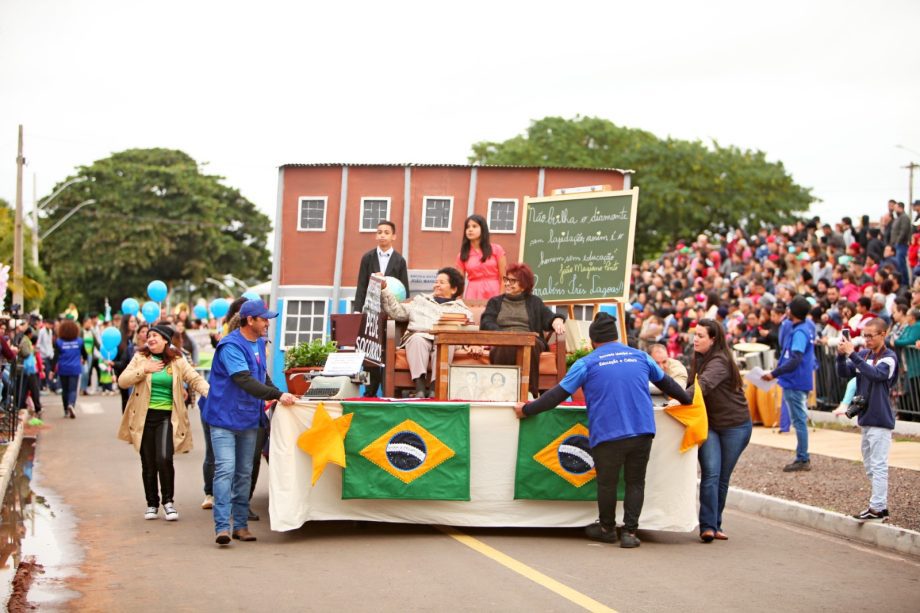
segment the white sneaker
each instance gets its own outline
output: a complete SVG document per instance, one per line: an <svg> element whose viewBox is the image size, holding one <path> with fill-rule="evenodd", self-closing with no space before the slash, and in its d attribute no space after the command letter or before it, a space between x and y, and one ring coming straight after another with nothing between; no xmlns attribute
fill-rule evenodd
<svg viewBox="0 0 920 613"><path fill-rule="evenodd" d="M207 510L213 508L214 499L212 495L206 495L203 502L201 504L201 509Z"/></svg>
<svg viewBox="0 0 920 613"><path fill-rule="evenodd" d="M164 503L165 519L168 521L174 521L178 520L179 516L178 512L172 502L167 502L169 503Z"/></svg>
<svg viewBox="0 0 920 613"><path fill-rule="evenodd" d="M147 507L144 516L144 520L154 520L158 518L158 507Z"/></svg>

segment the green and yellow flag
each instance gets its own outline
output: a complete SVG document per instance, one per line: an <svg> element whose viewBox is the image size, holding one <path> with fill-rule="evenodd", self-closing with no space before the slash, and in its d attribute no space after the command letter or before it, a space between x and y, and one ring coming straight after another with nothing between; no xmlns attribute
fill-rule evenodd
<svg viewBox="0 0 920 613"><path fill-rule="evenodd" d="M469 404L390 403L376 402L366 403L344 402L343 414L354 414L345 440L346 468L343 479L343 499L360 498L462 500L470 500Z"/></svg>
<svg viewBox="0 0 920 613"><path fill-rule="evenodd" d="M560 407L520 420L515 483L515 499L521 499L589 501L597 499L596 473L590 451L586 408ZM618 488L618 500L623 498L624 486L622 472Z"/></svg>

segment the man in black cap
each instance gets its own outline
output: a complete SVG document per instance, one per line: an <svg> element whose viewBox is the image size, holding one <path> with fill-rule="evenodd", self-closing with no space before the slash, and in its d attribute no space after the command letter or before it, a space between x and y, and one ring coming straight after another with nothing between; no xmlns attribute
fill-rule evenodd
<svg viewBox="0 0 920 613"><path fill-rule="evenodd" d="M514 405L519 419L554 408L579 388L583 388L587 407L591 453L597 473L599 520L584 530L590 539L611 543L616 541L616 509L619 472L623 467L625 476L624 525L619 541L622 548L638 547L640 542L635 533L643 504L646 468L655 431L654 409L648 386L650 381L668 395L685 404L693 402L687 392L663 371L648 354L617 342L619 336L616 318L601 311L589 327L589 335L594 351L574 363L562 381L535 401Z"/></svg>

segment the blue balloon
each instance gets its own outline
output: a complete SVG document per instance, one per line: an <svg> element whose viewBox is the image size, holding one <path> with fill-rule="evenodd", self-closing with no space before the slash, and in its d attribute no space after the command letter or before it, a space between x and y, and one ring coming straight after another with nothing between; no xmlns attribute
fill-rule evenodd
<svg viewBox="0 0 920 613"><path fill-rule="evenodd" d="M125 315L137 315L140 307L139 303L136 299L132 298L127 298L123 300L121 307L122 313Z"/></svg>
<svg viewBox="0 0 920 613"><path fill-rule="evenodd" d="M154 280L148 284L147 293L151 300L157 302L161 302L166 299L168 293L168 289L165 283L159 280Z"/></svg>
<svg viewBox="0 0 920 613"><path fill-rule="evenodd" d="M253 291L249 290L242 294L242 297L247 299L248 300L260 300L261 296L257 293Z"/></svg>
<svg viewBox="0 0 920 613"><path fill-rule="evenodd" d="M102 347L100 351L103 358L107 360L113 360L117 353L117 346L109 348Z"/></svg>
<svg viewBox="0 0 920 613"><path fill-rule="evenodd" d="M210 306L210 310L213 316L217 318L221 318L225 316L229 310L230 305L229 301L224 298L218 298L211 302Z"/></svg>
<svg viewBox="0 0 920 613"><path fill-rule="evenodd" d="M388 276L385 277L387 289L394 295L399 302L405 301L407 296L407 290L401 281L394 277Z"/></svg>
<svg viewBox="0 0 920 613"><path fill-rule="evenodd" d="M142 306L141 312L146 322L152 324L156 322L160 315L160 307L156 302L148 301Z"/></svg>
<svg viewBox="0 0 920 613"><path fill-rule="evenodd" d="M193 312L195 318L200 320L207 319L208 315L208 310L206 306L198 304L194 307Z"/></svg>
<svg viewBox="0 0 920 613"><path fill-rule="evenodd" d="M118 347L122 339L121 331L114 327L108 327L101 333L101 340L103 348L113 349Z"/></svg>

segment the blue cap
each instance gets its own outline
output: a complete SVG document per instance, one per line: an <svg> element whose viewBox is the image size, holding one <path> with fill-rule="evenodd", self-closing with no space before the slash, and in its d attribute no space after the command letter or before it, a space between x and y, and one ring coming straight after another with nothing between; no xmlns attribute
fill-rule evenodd
<svg viewBox="0 0 920 613"><path fill-rule="evenodd" d="M240 309L239 314L241 319L245 319L247 317L258 317L266 319L271 319L277 317L278 313L267 309L264 303L261 299L252 299L245 302Z"/></svg>

